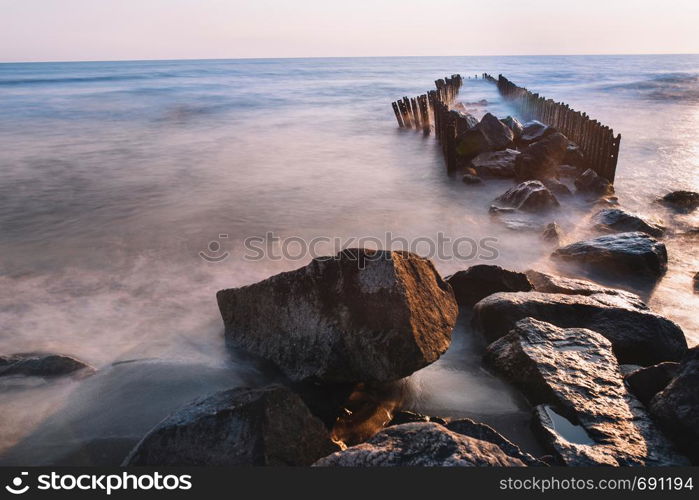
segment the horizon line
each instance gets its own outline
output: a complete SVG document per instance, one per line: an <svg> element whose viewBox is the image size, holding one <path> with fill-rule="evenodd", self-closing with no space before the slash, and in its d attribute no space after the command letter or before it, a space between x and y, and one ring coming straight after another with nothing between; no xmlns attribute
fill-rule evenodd
<svg viewBox="0 0 699 500"><path fill-rule="evenodd" d="M371 59L394 58L443 58L466 57L484 58L517 57L574 57L607 56L611 57L626 56L688 56L699 55L699 53L649 52L651 53L583 53L549 54L509 54L487 55L404 55L338 56L300 56L278 57L225 57L211 58L207 57L199 58L174 58L110 59L38 60L0 61L0 64L35 64L70 63L96 63L119 62L169 62L202 61L224 61L247 60L294 60L317 59Z"/></svg>

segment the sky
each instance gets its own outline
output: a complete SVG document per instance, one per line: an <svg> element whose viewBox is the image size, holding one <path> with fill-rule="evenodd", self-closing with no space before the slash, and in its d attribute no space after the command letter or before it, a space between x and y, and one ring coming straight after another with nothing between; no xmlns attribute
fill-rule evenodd
<svg viewBox="0 0 699 500"><path fill-rule="evenodd" d="M39 61L230 58L376 56L588 54L699 53L699 0L478 0L170 0L0 0L0 62Z"/></svg>

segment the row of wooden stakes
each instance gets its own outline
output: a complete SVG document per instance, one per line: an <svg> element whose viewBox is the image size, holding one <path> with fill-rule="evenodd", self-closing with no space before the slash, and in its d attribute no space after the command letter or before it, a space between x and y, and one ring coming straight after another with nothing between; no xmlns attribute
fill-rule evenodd
<svg viewBox="0 0 699 500"><path fill-rule="evenodd" d="M500 74L497 80L490 75L483 73L483 78L496 84L501 95L515 107L523 120L538 120L557 129L578 145L584 156L588 167L593 169L596 173L613 183L618 159L621 138L620 134L615 136L614 131L596 120L592 120L586 113L573 110L569 105L546 98L516 85Z"/></svg>
<svg viewBox="0 0 699 500"><path fill-rule="evenodd" d="M454 101L463 82L461 75L451 75L453 76L440 79L435 81L436 89L412 98L405 96L403 99L393 102L392 105L398 124L400 128L413 128L418 130L422 129L425 135L429 134L431 130L431 118L434 114L435 103L439 101L450 105Z"/></svg>

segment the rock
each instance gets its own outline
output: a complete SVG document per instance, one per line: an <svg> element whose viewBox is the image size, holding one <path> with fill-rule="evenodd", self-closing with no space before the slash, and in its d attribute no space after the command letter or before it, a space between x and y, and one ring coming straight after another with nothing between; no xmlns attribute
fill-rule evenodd
<svg viewBox="0 0 699 500"><path fill-rule="evenodd" d="M699 293L699 272L698 272L694 274L693 281L693 285L694 293Z"/></svg>
<svg viewBox="0 0 699 500"><path fill-rule="evenodd" d="M529 466L545 466L545 464L531 455L522 451L519 447L510 441L491 427L483 423L477 422L467 418L453 420L445 425L448 429L459 434L497 445L501 450L511 457L521 460L525 464Z"/></svg>
<svg viewBox="0 0 699 500"><path fill-rule="evenodd" d="M428 416L420 414L410 411L400 411L395 413L393 417L387 426L402 425L400 424L419 422L432 422L443 425L447 424L446 420L440 417L436 417Z"/></svg>
<svg viewBox="0 0 699 500"><path fill-rule="evenodd" d="M508 207L529 212L535 212L546 211L558 207L559 203L557 199L540 181L530 180L522 183L510 189L494 201L504 207Z"/></svg>
<svg viewBox="0 0 699 500"><path fill-rule="evenodd" d="M579 167L564 164L557 167L556 173L558 177L568 177L577 178L582 172Z"/></svg>
<svg viewBox="0 0 699 500"><path fill-rule="evenodd" d="M573 143L569 143L566 149L566 152L563 158L563 162L567 165L575 167L581 167L584 163L585 159L583 154L579 147Z"/></svg>
<svg viewBox="0 0 699 500"><path fill-rule="evenodd" d="M512 207L500 207L495 205L491 205L489 208L489 213L490 213L494 215L507 214L511 214L516 212L516 209Z"/></svg>
<svg viewBox="0 0 699 500"><path fill-rule="evenodd" d="M216 393L208 397L197 400L166 418L145 436L125 460L124 465L190 466L249 466L256 465L279 466L308 466L320 458L338 450L339 446L332 442L322 422L313 416L297 395L282 386L268 386L260 389L240 388Z"/></svg>
<svg viewBox="0 0 699 500"><path fill-rule="evenodd" d="M374 436L366 442L332 454L316 462L314 466L372 467L379 466L423 466L427 467L456 466L524 466L523 461L508 455L498 446L489 442L476 439L451 431L439 424L430 422L410 423L388 427Z"/></svg>
<svg viewBox="0 0 699 500"><path fill-rule="evenodd" d="M613 232L620 232L639 231L654 237L661 237L665 230L659 225L648 222L639 216L620 209L604 209L595 214L592 218L592 222L597 229Z"/></svg>
<svg viewBox="0 0 699 500"><path fill-rule="evenodd" d="M532 270L524 271L536 292L575 295L581 295L606 294L619 297L630 306L637 309L646 310L649 308L638 295L619 289L604 287L592 282L584 280L561 277L539 272Z"/></svg>
<svg viewBox="0 0 699 500"><path fill-rule="evenodd" d="M465 129L472 129L478 126L479 120L473 115L464 110L463 111L451 110L450 113L453 113L455 117L463 121L465 125Z"/></svg>
<svg viewBox="0 0 699 500"><path fill-rule="evenodd" d="M462 181L466 184L473 185L482 183L482 179L476 175L468 174L468 173L464 175L463 174Z"/></svg>
<svg viewBox="0 0 699 500"><path fill-rule="evenodd" d="M552 222L547 225L542 233L542 239L548 242L557 246L560 245L561 240L563 236L562 230L556 222Z"/></svg>
<svg viewBox="0 0 699 500"><path fill-rule="evenodd" d="M457 153L460 157L467 158L472 158L482 153L490 150L490 145L479 126L471 129L467 129L459 133L457 137Z"/></svg>
<svg viewBox="0 0 699 500"><path fill-rule="evenodd" d="M545 179L541 182L555 195L558 196L567 196L572 195L572 193L568 186L561 182L556 179L551 178L549 179Z"/></svg>
<svg viewBox="0 0 699 500"><path fill-rule="evenodd" d="M550 134L555 132L556 130L536 120L532 120L525 123L523 126L522 132L520 136L520 142L524 144L529 144L540 140Z"/></svg>
<svg viewBox="0 0 699 500"><path fill-rule="evenodd" d="M667 253L665 245L644 233L640 232L628 232L603 236L592 239L580 241L555 250L552 255L555 259L576 264L587 271L604 273L608 276L653 281L659 279L667 270Z"/></svg>
<svg viewBox="0 0 699 500"><path fill-rule="evenodd" d="M678 211L688 213L694 211L699 205L699 193L690 191L675 191L665 195L660 201L665 204L677 210Z"/></svg>
<svg viewBox="0 0 699 500"><path fill-rule="evenodd" d="M484 361L526 394L529 401L537 407L536 415L538 433L549 449L564 463L570 465L652 466L663 465L682 465L687 463L657 428L646 411L626 390L610 342L601 335L591 330L579 328L565 329L528 317L518 322L510 333L488 346Z"/></svg>
<svg viewBox="0 0 699 500"><path fill-rule="evenodd" d="M224 323L227 344L273 361L291 380L331 383L398 380L435 361L449 347L458 309L451 287L441 278L430 261L405 251L377 251L366 249L347 249L332 257L319 257L303 268L279 274L256 284L217 292L217 299Z"/></svg>
<svg viewBox="0 0 699 500"><path fill-rule="evenodd" d="M562 133L554 132L522 149L521 154L517 157L515 165L515 173L517 178L521 180L536 179L540 180L555 177L558 167L563 160L568 143L568 139Z"/></svg>
<svg viewBox="0 0 699 500"><path fill-rule="evenodd" d="M490 113L486 113L482 118L478 126L479 129L481 130L489 145L489 149L494 151L507 149L513 146L514 135L512 130L504 123Z"/></svg>
<svg viewBox="0 0 699 500"><path fill-rule="evenodd" d="M591 169L587 169L578 177L574 181L577 191L584 194L590 194L598 197L602 197L609 194L612 194L614 191L613 187L608 180L600 176Z"/></svg>
<svg viewBox="0 0 699 500"><path fill-rule="evenodd" d="M502 151L486 152L480 154L471 160L472 167L481 175L500 178L511 178L515 176L514 168L516 157L520 154L518 150L506 149Z"/></svg>
<svg viewBox="0 0 699 500"><path fill-rule="evenodd" d="M629 389L643 404L647 406L655 395L666 387L669 383L677 374L679 363L675 362L664 362L652 366L644 367L633 371L625 376L624 379Z"/></svg>
<svg viewBox="0 0 699 500"><path fill-rule="evenodd" d="M657 420L668 435L675 441L676 445L690 457L695 464L699 464L699 346L690 349L678 368L678 374L666 387L653 398L650 404L650 412Z"/></svg>
<svg viewBox="0 0 699 500"><path fill-rule="evenodd" d="M87 375L94 373L95 369L89 365L75 358L65 355L45 353L35 353L22 353L0 356L0 376L20 375L27 376L35 376L48 378L74 374Z"/></svg>
<svg viewBox="0 0 699 500"><path fill-rule="evenodd" d="M519 140L523 132L523 126L521 122L516 118L508 115L505 119L501 120L504 124L508 126L513 133L515 140Z"/></svg>
<svg viewBox="0 0 699 500"><path fill-rule="evenodd" d="M510 271L495 265L474 265L463 271L459 271L446 279L453 289L459 307L468 307L472 306L483 298L494 293L499 292L530 291L532 286L524 273Z"/></svg>
<svg viewBox="0 0 699 500"><path fill-rule="evenodd" d="M687 343L681 328L672 321L647 310L637 308L634 303L627 302L624 297L601 293L595 293L588 296L534 292L496 293L483 299L474 306L472 322L475 329L483 334L488 342L492 342L507 334L519 320L530 317L553 324L562 328L587 328L598 332L610 341L620 362L644 366L667 361L678 361L687 352Z"/></svg>

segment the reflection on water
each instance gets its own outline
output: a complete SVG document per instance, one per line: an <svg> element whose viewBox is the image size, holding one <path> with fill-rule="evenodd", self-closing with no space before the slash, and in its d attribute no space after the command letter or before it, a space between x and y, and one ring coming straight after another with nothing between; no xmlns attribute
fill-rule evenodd
<svg viewBox="0 0 699 500"><path fill-rule="evenodd" d="M504 73L515 82L581 109L623 134L616 188L623 206L647 216L662 218L669 229L670 270L650 298L651 305L683 326L691 345L699 341L698 297L692 294L692 275L699 270L694 236L672 235L699 226L699 215L675 215L651 201L671 189L699 189L698 56L599 57L409 58L18 64L0 64L0 90L4 98L0 113L0 256L0 353L46 349L71 354L103 369L118 360L150 357L220 369L236 365L225 354L214 294L218 289L246 284L306 264L308 259L243 261L242 240L272 231L280 237L383 237L387 231L407 239L447 237L497 238L498 264L514 269L549 269L548 252L535 233L513 231L495 222L487 212L490 201L510 185L504 180L473 188L445 175L441 153L433 138L396 128L390 102L399 96L423 93L442 74ZM522 420L529 410L496 379L482 371L470 330L461 324L453 347L441 361L409 378L409 404L415 410L446 416L477 416L490 422L511 414ZM48 394L62 394L64 385L0 393L4 420L0 435L3 448L19 440L61 405L36 404ZM487 82L466 80L461 97L466 102L489 101L475 112L512 113ZM587 218L593 208L579 203L554 216L570 239L587 234ZM222 233L228 235L221 245L231 256L220 263L208 263L197 255ZM436 265L444 275L476 263L436 258Z"/></svg>

